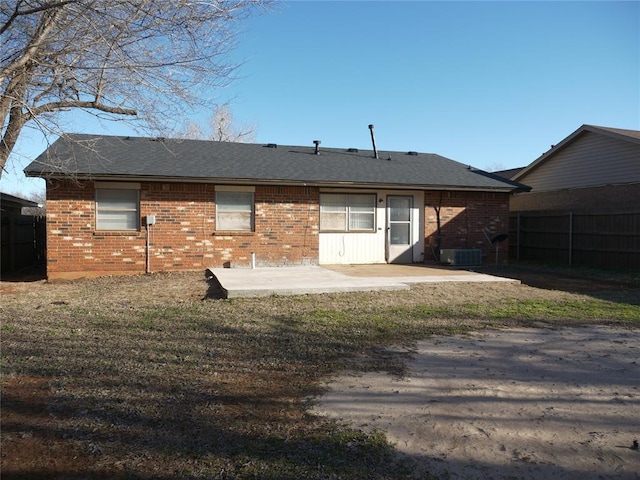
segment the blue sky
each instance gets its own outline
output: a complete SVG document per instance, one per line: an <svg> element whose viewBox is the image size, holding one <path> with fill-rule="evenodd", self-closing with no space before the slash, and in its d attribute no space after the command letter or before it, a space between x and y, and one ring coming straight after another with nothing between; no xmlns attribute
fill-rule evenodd
<svg viewBox="0 0 640 480"><path fill-rule="evenodd" d="M368 124L374 124L378 149L435 153L485 170L525 166L583 124L590 124L640 130L640 2L599 1L528 2L342 1L297 1L284 3L275 11L248 21L233 57L244 62L233 85L211 94L221 102L229 102L238 123L255 124L256 142L314 146L312 140L321 140L324 147L371 148ZM44 181L19 179L21 169L46 147L35 135L24 135L20 145L21 156L15 155L0 182L1 191L26 192L44 189ZM111 126L71 117L67 121L70 132L133 134L121 123ZM208 112L192 118L206 123Z"/></svg>

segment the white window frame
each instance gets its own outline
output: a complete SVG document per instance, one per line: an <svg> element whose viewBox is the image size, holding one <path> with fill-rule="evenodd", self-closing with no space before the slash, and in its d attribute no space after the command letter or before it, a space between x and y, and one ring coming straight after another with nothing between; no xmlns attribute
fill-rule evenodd
<svg viewBox="0 0 640 480"><path fill-rule="evenodd" d="M320 232L343 232L358 233L363 232L368 233L376 231L376 213L377 195L374 193L320 193ZM336 217L342 214L344 217L343 225L337 228L327 227L328 220L327 216L332 215ZM356 223L356 219L363 215L371 215L371 228L357 228ZM371 201L370 205L371 211L357 211L358 206L356 200L369 197ZM332 206L327 205L326 201L329 197L333 197L334 201Z"/></svg>
<svg viewBox="0 0 640 480"><path fill-rule="evenodd" d="M95 187L95 231L140 231L140 185L136 183L100 182L96 182ZM123 197L127 197L126 193L130 192L127 198L123 198L121 206L105 206L101 205L101 192L119 192L123 194ZM105 223L114 223L114 215L116 223L119 216L122 223L121 225L102 225ZM103 215L112 217L112 220L100 219ZM134 204L133 208L130 204Z"/></svg>
<svg viewBox="0 0 640 480"><path fill-rule="evenodd" d="M255 232L255 187L216 186L215 190L216 218L216 231L243 232ZM232 208L220 207L225 204L221 201L225 196L228 198L233 197L237 198L243 196L251 200L244 205L234 204ZM231 217L246 216L248 213L248 224L242 225L238 225L238 218L232 219ZM226 220L225 216L230 216Z"/></svg>

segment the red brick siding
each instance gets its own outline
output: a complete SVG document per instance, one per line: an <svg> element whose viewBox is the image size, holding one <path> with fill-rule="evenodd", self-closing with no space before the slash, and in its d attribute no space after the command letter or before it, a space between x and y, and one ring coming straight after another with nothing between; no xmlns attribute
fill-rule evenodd
<svg viewBox="0 0 640 480"><path fill-rule="evenodd" d="M251 262L251 253L255 253L257 266L277 266L306 263L314 264L318 261L319 203L318 189L310 187L292 187L268 186L256 188L254 196L255 206L255 233L225 234L225 232L216 232L213 238L216 266L222 266L228 263L232 266L249 266Z"/></svg>
<svg viewBox="0 0 640 480"><path fill-rule="evenodd" d="M440 248L482 248L485 263L491 263L495 261L495 247L490 245L483 231L486 226L489 230L488 235L490 239L499 234L508 232L509 210L509 193L479 192L432 191L426 191L425 196L425 258L429 261L435 261L432 250L437 243L437 215L434 207L440 206L441 237ZM508 240L500 244L500 249L504 252L508 251ZM505 254L500 257L507 258Z"/></svg>
<svg viewBox="0 0 640 480"><path fill-rule="evenodd" d="M190 184L142 183L140 191L140 213L142 217L151 214L156 215L156 224L150 228L149 271L192 270L223 266L227 261L234 266L250 266L252 252L256 254L256 263L260 265L315 263L318 257L318 189L303 187L255 187L255 232L229 235L215 231L215 186L207 184ZM146 271L146 233L143 225L140 232L107 232L95 231L95 192L93 182L77 183L53 180L49 182L47 192L47 268L49 278L56 278L111 274L141 273Z"/></svg>
<svg viewBox="0 0 640 480"><path fill-rule="evenodd" d="M154 183L140 183L140 216L156 215L156 224L150 228L149 271L193 270L230 265L236 267L249 267L254 252L257 266L317 263L319 234L319 193L316 187L259 186L255 188L255 231L243 233L215 231L215 186L210 184ZM51 180L47 189L47 266L49 278L59 278L111 274L142 273L146 271L146 234L144 226L137 232L95 232L95 191L93 182L79 183ZM436 241L437 225L434 207L439 205L442 230L441 248L481 248L488 262L494 261L495 249L489 245L482 229L489 226L491 236L508 232L509 195L500 193L430 191L425 193L425 259L433 260L431 247ZM507 249L506 241L500 248Z"/></svg>

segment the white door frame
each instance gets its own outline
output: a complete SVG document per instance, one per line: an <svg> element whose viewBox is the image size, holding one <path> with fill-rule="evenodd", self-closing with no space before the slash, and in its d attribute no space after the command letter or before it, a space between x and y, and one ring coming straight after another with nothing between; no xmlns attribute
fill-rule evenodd
<svg viewBox="0 0 640 480"><path fill-rule="evenodd" d="M386 257L387 263L395 263L408 264L414 262L413 247L415 243L414 238L413 217L414 197L411 195L388 194L386 198ZM401 210L396 211L396 219L391 212L392 208Z"/></svg>

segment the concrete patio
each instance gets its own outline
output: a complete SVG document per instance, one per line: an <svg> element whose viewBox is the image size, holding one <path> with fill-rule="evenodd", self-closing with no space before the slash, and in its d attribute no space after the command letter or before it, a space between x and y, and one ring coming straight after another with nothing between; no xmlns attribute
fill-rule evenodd
<svg viewBox="0 0 640 480"><path fill-rule="evenodd" d="M520 282L516 280L448 267L428 266L420 264L410 265L379 264L375 265L335 265L250 268L207 268L207 275L213 277L218 282L224 298L255 297L275 295L298 295L345 292L395 290L408 289L411 284L457 282L473 283L482 282Z"/></svg>

